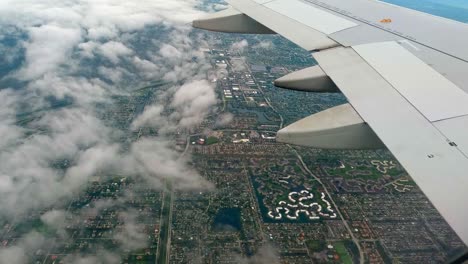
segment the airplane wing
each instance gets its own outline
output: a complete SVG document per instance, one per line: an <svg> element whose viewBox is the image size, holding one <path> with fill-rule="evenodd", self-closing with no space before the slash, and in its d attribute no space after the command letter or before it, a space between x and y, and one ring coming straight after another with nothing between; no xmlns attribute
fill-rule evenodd
<svg viewBox="0 0 468 264"><path fill-rule="evenodd" d="M229 0L230 8L194 22L192 26L216 31L264 34L278 33L310 52L319 65L284 76L276 81L276 86L312 92L332 92L341 91L350 103L329 109L301 120L279 131L277 137L278 141L294 144L326 148L342 148L359 149L376 148L384 146L390 150L462 240L468 245L468 40L468 25L466 24L377 1L367 0Z"/></svg>

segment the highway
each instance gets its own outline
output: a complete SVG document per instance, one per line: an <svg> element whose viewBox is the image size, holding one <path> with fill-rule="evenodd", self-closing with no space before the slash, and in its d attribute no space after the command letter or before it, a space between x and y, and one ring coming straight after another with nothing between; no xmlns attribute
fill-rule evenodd
<svg viewBox="0 0 468 264"><path fill-rule="evenodd" d="M173 193L172 184L170 180L166 178L164 186L160 224L160 231L158 241L157 251L156 256L156 263L158 264L169 263L170 254L171 234L172 220L173 198Z"/></svg>
<svg viewBox="0 0 468 264"><path fill-rule="evenodd" d="M160 230L157 247L156 258L156 264L162 264L169 263L170 257L171 237L172 219L173 211L174 195L172 183L169 179L165 179L164 184L163 196L162 201L162 207L160 219ZM199 134L187 135L187 140L186 146L184 150L179 157L179 159L183 158L186 154L189 148L190 144L190 138Z"/></svg>

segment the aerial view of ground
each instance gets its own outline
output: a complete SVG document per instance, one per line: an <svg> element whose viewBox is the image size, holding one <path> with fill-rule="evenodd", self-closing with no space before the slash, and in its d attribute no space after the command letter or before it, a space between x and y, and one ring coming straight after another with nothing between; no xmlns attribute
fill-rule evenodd
<svg viewBox="0 0 468 264"><path fill-rule="evenodd" d="M51 45L54 50L62 50L70 61L57 59L51 54L43 64L27 67L35 54L31 49L44 30L50 35L57 30L52 22L45 28L38 26L42 20L22 21L28 30L11 25L2 29L0 50L15 50L19 55L2 54L0 89L0 117L5 120L0 126L0 136L5 126L11 135L20 130L18 138L0 140L0 189L0 263L78 263L347 263L443 263L467 248L388 150L324 150L276 143L276 131L300 119L346 102L342 93L318 94L286 90L275 87L272 82L285 74L317 64L308 53L277 34L264 36L216 33L192 29L185 22L164 13L166 3L153 5L144 0L141 9L137 5L126 15L143 14L151 7L159 10L160 20L142 16L142 25L126 24L118 19L111 19L91 28L97 20L88 19L78 32L59 31L56 41L74 34L83 35L72 49L39 41L40 47ZM194 16L226 7L218 1L181 1L189 3ZM120 14L116 5L110 4L100 16ZM68 20L51 9L57 21ZM82 13L98 12L94 5ZM173 7L187 12L186 5ZM113 29L121 33L116 42Z"/></svg>

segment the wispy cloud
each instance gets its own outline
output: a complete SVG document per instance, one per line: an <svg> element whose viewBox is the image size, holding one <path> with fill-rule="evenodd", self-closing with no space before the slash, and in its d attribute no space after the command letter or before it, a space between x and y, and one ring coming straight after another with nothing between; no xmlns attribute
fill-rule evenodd
<svg viewBox="0 0 468 264"><path fill-rule="evenodd" d="M173 149L166 134L181 128L189 128L201 122L217 101L213 85L206 80L206 71L210 66L199 46L204 44L203 39L190 39L191 29L185 24L202 13L197 7L201 3L196 0L163 1L159 0L128 1L124 0L0 0L0 35L19 36L13 45L6 45L0 36L2 58L14 69L0 79L0 216L6 220L33 210L46 210L40 219L43 223L60 229L68 213L49 208L82 192L91 178L99 172L112 171L143 179L150 188L160 188L164 178L171 178L176 188L212 188L189 164L189 157L180 158L180 153ZM160 79L174 83L156 97L134 121L129 129L138 129L142 127L154 127L163 131L157 138L141 138L126 148L118 140L125 132L112 126L102 119L103 108L112 104L112 95L127 95L134 87L147 82ZM0 259L15 259L17 263L28 263L30 256L47 239L34 232L28 232L16 244L0 249ZM130 243L141 247L140 236L130 214L121 216L125 221L124 233L114 236L122 245ZM66 263L111 263L119 260L104 250L99 257L70 256ZM150 29L158 31L160 35L145 35ZM25 58L14 63L15 58Z"/></svg>
<svg viewBox="0 0 468 264"><path fill-rule="evenodd" d="M242 264L279 264L280 262L279 256L277 250L270 244L266 244L261 247L258 250L253 256L249 257L238 257L237 259L237 263Z"/></svg>

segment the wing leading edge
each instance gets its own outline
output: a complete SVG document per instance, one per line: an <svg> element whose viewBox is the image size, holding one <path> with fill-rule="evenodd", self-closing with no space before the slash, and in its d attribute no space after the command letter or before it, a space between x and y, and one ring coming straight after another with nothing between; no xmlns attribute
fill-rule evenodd
<svg viewBox="0 0 468 264"><path fill-rule="evenodd" d="M383 144L391 151L462 240L468 245L468 207L465 202L468 198L468 111L468 50L462 47L468 46L468 25L376 1L360 0L339 1L335 0L272 0L230 0L230 4L234 9L309 51L314 51L313 56L319 63L312 78L303 77L304 71L294 75L294 82L287 83L288 77L280 80L281 86L296 90L317 91L323 92L325 87L338 87L352 106L340 106L340 111L332 110L309 117L278 132L278 139L288 143L320 147L336 148L336 142L343 142L343 138L353 139L352 144L342 144L346 147L366 148ZM424 24L428 32L414 26ZM298 87L305 81L311 80L306 87ZM335 118L330 118L330 113L341 113ZM343 120L347 116L351 116L353 120ZM371 8L374 12L362 12Z"/></svg>

